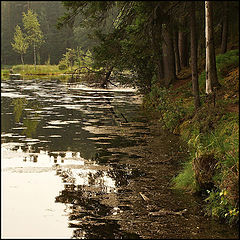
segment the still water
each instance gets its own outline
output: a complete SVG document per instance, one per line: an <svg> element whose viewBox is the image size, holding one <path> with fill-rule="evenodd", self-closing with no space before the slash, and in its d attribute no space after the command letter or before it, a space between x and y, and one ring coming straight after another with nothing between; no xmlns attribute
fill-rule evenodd
<svg viewBox="0 0 240 240"><path fill-rule="evenodd" d="M6 80L1 83L1 208L1 216L2 238L78 238L82 239L103 238L113 239L168 238L238 238L237 230L211 220L205 217L202 212L201 202L192 195L171 190L168 184L179 168L179 162L184 160L185 153L180 147L179 139L158 129L152 129L141 112L138 98L134 89L128 88L111 88L107 90L88 87L83 84L71 84L63 83L53 80L37 80Z"/></svg>

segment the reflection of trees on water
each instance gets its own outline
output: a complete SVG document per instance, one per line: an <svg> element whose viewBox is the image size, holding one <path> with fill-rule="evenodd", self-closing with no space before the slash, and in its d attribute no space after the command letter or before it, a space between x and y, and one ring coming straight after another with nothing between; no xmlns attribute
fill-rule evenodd
<svg viewBox="0 0 240 240"><path fill-rule="evenodd" d="M70 211L69 216L69 227L74 229L72 238L100 239L109 239L134 238L138 238L138 235L124 232L120 227L116 220L109 219L103 218L112 214L112 207L102 204L101 204L99 199L94 199L90 197L84 197L84 188L80 189L80 188L73 190L70 186L66 186L65 190L61 191L61 194L56 198L56 202L69 203L68 210Z"/></svg>
<svg viewBox="0 0 240 240"><path fill-rule="evenodd" d="M37 127L39 123L39 121L38 120L28 119L24 119L23 122L23 126L27 128L23 130L23 134L26 134L27 137L33 137L36 133Z"/></svg>
<svg viewBox="0 0 240 240"><path fill-rule="evenodd" d="M96 198L98 192L96 188L94 189L94 185L92 181L88 181L88 174L85 180L89 185L76 185L72 179L69 179L69 174L65 171L56 171L63 178L63 182L65 182L64 188L56 198L56 202L67 203L65 204L70 204L69 209L69 227L73 228L77 228L73 233L73 237L76 238L90 237L98 229L94 230L94 226L100 224L106 225L106 222L101 217L111 214L112 207L105 205L100 203L100 199ZM94 176L90 176L91 179Z"/></svg>
<svg viewBox="0 0 240 240"><path fill-rule="evenodd" d="M99 222L99 223L96 222L92 224L84 223L77 229L73 231L73 238L84 239L82 238L89 239L141 239L140 236L134 233L130 233L126 232L122 229L120 229L120 225L117 222L117 220L109 220L104 223Z"/></svg>
<svg viewBox="0 0 240 240"><path fill-rule="evenodd" d="M39 124L39 114L35 111L37 111L40 109L40 105L39 103L30 101L30 102L25 98L17 98L12 100L12 103L14 106L13 112L15 117L15 121L16 123L20 123L23 118L23 126L26 128L23 130L23 134L26 134L27 137L33 137L36 133L37 127ZM30 108L33 109L33 116L27 113L26 112L26 116L23 116L23 113L26 108Z"/></svg>
<svg viewBox="0 0 240 240"><path fill-rule="evenodd" d="M16 98L12 100L12 103L14 106L13 112L15 117L15 122L18 122L16 123L20 122L20 120L22 116L23 111L28 102L26 99L27 98Z"/></svg>
<svg viewBox="0 0 240 240"><path fill-rule="evenodd" d="M88 169L69 169L71 168L64 169L59 166L55 172L61 177L64 184L64 190L62 190L56 198L56 202L65 203L68 209L69 219L69 227L76 228L73 232L73 238L129 238L139 238L139 236L135 234L127 233L121 230L117 220L110 219L119 212L123 211L118 207L120 203L117 196L118 188L122 184L126 186L131 178L141 175L139 172L131 169L126 165L119 169L113 169L109 168L104 170L95 168L89 165Z"/></svg>
<svg viewBox="0 0 240 240"><path fill-rule="evenodd" d="M95 187L99 180L104 174L103 171L98 171L94 174L89 173L88 178L89 178L88 185L77 185L73 183L65 183L64 188L56 198L56 202L68 204L67 206L69 211L69 228L75 228L73 232L73 238L82 238L95 239L107 238L111 239L116 238L116 239L127 238L138 238L140 237L136 234L127 233L122 230L116 220L111 219L107 219L108 216L113 215L113 208L112 206L101 203L101 201L104 197L106 193L104 190L107 187ZM67 181L69 175L58 170L58 174L63 177L63 180Z"/></svg>

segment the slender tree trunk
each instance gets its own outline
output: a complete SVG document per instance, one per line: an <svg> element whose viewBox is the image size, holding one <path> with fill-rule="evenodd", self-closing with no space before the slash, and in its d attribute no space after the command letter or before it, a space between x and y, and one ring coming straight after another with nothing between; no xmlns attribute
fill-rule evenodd
<svg viewBox="0 0 240 240"><path fill-rule="evenodd" d="M205 43L201 36L199 36L198 41L198 51L197 49L198 53L198 58L201 58L203 56L205 45Z"/></svg>
<svg viewBox="0 0 240 240"><path fill-rule="evenodd" d="M216 87L220 86L219 82L218 82L216 66L215 53L214 45L213 30L213 25L212 16L213 18L212 11L212 2L210 1L205 1L205 17L206 21L205 26L206 46L206 93L209 94L213 92L213 88Z"/></svg>
<svg viewBox="0 0 240 240"><path fill-rule="evenodd" d="M189 64L188 63L189 57L188 50L188 32L187 34L186 30L179 30L178 35L178 45L179 51L180 63L181 69L188 67ZM182 27L186 28L186 25L187 23L185 19L181 24L182 24Z"/></svg>
<svg viewBox="0 0 240 240"><path fill-rule="evenodd" d="M164 77L164 72L163 57L163 52L162 47L160 48L159 57L158 67L159 71L159 75L161 82L163 81Z"/></svg>
<svg viewBox="0 0 240 240"><path fill-rule="evenodd" d="M180 60L179 52L178 43L178 30L176 30L175 32L174 30L174 35L173 42L174 48L175 60L175 64L176 74L177 74L181 71Z"/></svg>
<svg viewBox="0 0 240 240"><path fill-rule="evenodd" d="M34 52L34 66L36 72L36 47L34 42L33 46Z"/></svg>
<svg viewBox="0 0 240 240"><path fill-rule="evenodd" d="M223 3L223 12L222 29L222 36L221 49L221 53L224 54L227 50L227 46L228 30L228 3L229 2L225 1Z"/></svg>
<svg viewBox="0 0 240 240"><path fill-rule="evenodd" d="M22 64L23 74L22 75L24 81L24 61L23 54L21 54L21 58Z"/></svg>
<svg viewBox="0 0 240 240"><path fill-rule="evenodd" d="M165 86L167 87L176 80L175 61L174 53L172 36L171 36L170 32L169 32L171 28L166 26L163 29L162 27L163 45L163 56L164 70L164 74Z"/></svg>
<svg viewBox="0 0 240 240"><path fill-rule="evenodd" d="M195 3L193 0L191 3L190 19L191 33L191 59L192 77L192 85L193 89L194 101L195 108L196 110L200 107L200 103L199 88L198 79L197 56L197 48L196 29L195 8Z"/></svg>
<svg viewBox="0 0 240 240"><path fill-rule="evenodd" d="M158 81L162 86L163 82L164 74L163 70L162 53L162 49L161 49L159 36L161 36L161 29L161 24L157 24L156 21L156 19L153 19L151 28L149 28L149 37L151 42L153 54L155 66L156 66L156 73Z"/></svg>
<svg viewBox="0 0 240 240"><path fill-rule="evenodd" d="M23 54L21 54L21 59L22 65L24 65L24 61Z"/></svg>

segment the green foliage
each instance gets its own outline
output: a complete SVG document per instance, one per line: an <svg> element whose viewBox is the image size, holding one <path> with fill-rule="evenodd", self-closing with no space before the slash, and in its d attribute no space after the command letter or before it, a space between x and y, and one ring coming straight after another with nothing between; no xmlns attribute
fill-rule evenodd
<svg viewBox="0 0 240 240"><path fill-rule="evenodd" d="M227 197L229 193L226 189L221 189L223 190L216 190L208 191L209 196L205 199L205 202L207 202L206 211L206 215L208 215L216 218L225 219L225 221L231 224L233 224L239 222L239 208L232 206L229 202Z"/></svg>
<svg viewBox="0 0 240 240"><path fill-rule="evenodd" d="M35 68L36 69L37 60L40 65L40 56L39 52L36 56L36 47L37 49L45 42L43 38L44 38L42 31L40 28L40 25L37 18L37 14L32 11L33 10L28 10L27 14L25 13L23 13L23 25L26 32L26 38L30 45L34 46L33 47L34 62Z"/></svg>
<svg viewBox="0 0 240 240"><path fill-rule="evenodd" d="M186 110L183 106L183 101L181 98L174 101L172 101L171 97L170 92L167 88L161 87L156 86L158 85L154 85L152 88L151 92L146 96L144 100L144 104L145 108L149 108L150 110L155 111L160 115L160 120L164 128L168 129L169 131L173 132L174 130L184 118L186 114Z"/></svg>
<svg viewBox="0 0 240 240"><path fill-rule="evenodd" d="M68 67L67 63L63 60L61 60L58 65L59 70L66 70Z"/></svg>
<svg viewBox="0 0 240 240"><path fill-rule="evenodd" d="M76 51L74 49L70 49L68 48L66 53L62 56L65 56L62 58L62 62L64 62L69 68L70 66L71 70L74 64L75 59L76 61Z"/></svg>
<svg viewBox="0 0 240 240"><path fill-rule="evenodd" d="M187 191L192 191L198 189L195 178L194 173L192 166L192 162L190 161L188 161L183 164L183 169L181 173L176 176L176 177L172 179L172 188L175 189L183 189Z"/></svg>
<svg viewBox="0 0 240 240"><path fill-rule="evenodd" d="M239 208L238 204L239 192L239 151L239 117L237 114L224 112L222 106L212 109L207 106L203 106L204 109L195 114L195 116L191 121L185 122L180 126L181 132L181 137L188 142L190 162L187 162L180 174L175 178L173 180L174 188L187 189L193 191L197 191L201 190L196 182L193 181L193 177L196 173L192 165L195 159L207 154L212 153L217 161L216 170L211 180L214 184L214 189L209 189L210 196L206 200L207 204L207 210L208 214L215 217L225 218L229 223L238 221L238 214ZM227 194L223 200L222 192L226 190ZM193 182L193 185L189 180L190 178Z"/></svg>
<svg viewBox="0 0 240 240"><path fill-rule="evenodd" d="M34 44L39 47L43 42L44 44L43 34L40 28L40 26L39 22L37 18L37 14L32 11L33 10L28 10L28 12L27 13L23 13L23 25L27 35L27 39L30 44Z"/></svg>
<svg viewBox="0 0 240 240"><path fill-rule="evenodd" d="M227 65L231 65L233 64L234 66L238 66L239 62L239 51L237 48L236 50L232 50L228 51L224 54L220 54L216 56L216 63L220 71L221 71L221 68L225 67Z"/></svg>
<svg viewBox="0 0 240 240"><path fill-rule="evenodd" d="M2 33L1 38L1 49L2 63L15 65L20 63L20 58L18 58L18 53L12 50L11 41L13 37L15 30L16 25L20 26L23 32L25 32L23 27L22 20L22 12L27 13L26 7L28 3L33 12L37 14L40 27L43 33L45 42L44 46L37 49L40 54L41 58L41 63L45 63L50 55L52 64L57 64L65 51L66 47L71 48L75 48L75 42L73 38L73 30L68 27L65 27L60 30L56 29L56 22L58 17L64 13L64 9L62 5L61 1L30 1L27 3L24 1L5 1L1 3L1 16L2 14L1 23L1 29ZM24 62L28 64L32 64L32 52L28 50L24 58ZM86 40L85 46L87 50L86 44L89 42ZM88 34L87 30L84 34ZM80 40L78 45L81 45Z"/></svg>
<svg viewBox="0 0 240 240"><path fill-rule="evenodd" d="M91 68L92 64L92 54L89 49L88 51L87 49L86 53L79 47L75 48L77 49L72 49L68 48L65 50L67 50L65 54L63 54L63 56L61 60L59 62L59 68L60 70L64 70L70 67L72 71L73 66L77 65L78 68L82 67L86 67Z"/></svg>
<svg viewBox="0 0 240 240"><path fill-rule="evenodd" d="M1 80L5 80L7 76L8 79L9 77L9 70L12 68L7 69L3 69L3 67L1 67Z"/></svg>
<svg viewBox="0 0 240 240"><path fill-rule="evenodd" d="M27 39L25 36L22 32L20 27L17 25L15 29L16 29L16 31L14 35L14 42L12 43L11 44L14 50L15 51L20 54L23 55L21 54L26 54L27 50L29 46L29 42L28 44Z"/></svg>

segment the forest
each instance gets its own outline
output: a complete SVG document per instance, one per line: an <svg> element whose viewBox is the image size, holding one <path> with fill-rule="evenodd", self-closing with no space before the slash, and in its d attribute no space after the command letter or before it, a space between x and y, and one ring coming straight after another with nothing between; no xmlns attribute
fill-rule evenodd
<svg viewBox="0 0 240 240"><path fill-rule="evenodd" d="M63 74L71 76L67 81L74 83L88 82L105 89L120 83L125 86L134 87L142 100L141 107L150 122L181 139L186 145L187 159L181 165L181 169L171 180L171 189L180 190L201 197L201 201L206 205L204 214L217 220L235 226L239 223L239 1L233 1L1 1L1 77L4 82L11 74L32 75L50 75L59 76Z"/></svg>

